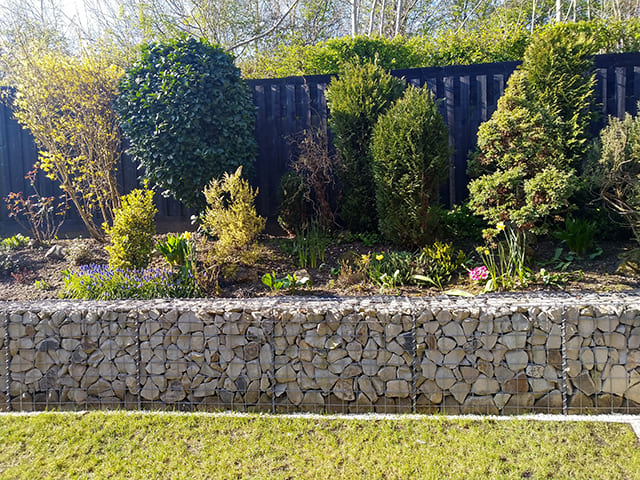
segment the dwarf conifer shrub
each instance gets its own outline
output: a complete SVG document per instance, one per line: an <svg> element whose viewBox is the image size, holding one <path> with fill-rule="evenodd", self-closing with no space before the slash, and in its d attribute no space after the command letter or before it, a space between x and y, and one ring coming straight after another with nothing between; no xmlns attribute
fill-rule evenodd
<svg viewBox="0 0 640 480"><path fill-rule="evenodd" d="M358 64L347 64L342 75L331 82L327 91L327 99L331 115L329 120L334 136L334 143L339 156L338 164L336 168L338 180L342 193L338 209L338 216L346 228L354 232L376 231L377 226L371 145L372 132L379 116L388 110L391 105L401 96L404 86L403 81L390 75L374 63Z"/></svg>
<svg viewBox="0 0 640 480"><path fill-rule="evenodd" d="M213 254L215 262L220 263L242 260L243 254L250 253L255 244L258 234L265 228L265 219L257 214L253 203L258 192L250 187L247 180L241 177L242 167L238 167L234 174L225 173L222 178L212 180L204 190L207 206L201 217L201 223L206 232L214 238L215 242Z"/></svg>
<svg viewBox="0 0 640 480"><path fill-rule="evenodd" d="M167 193L191 207L203 208L205 203L202 191L212 178L220 178L224 172L233 172L240 165L245 165L245 173L251 173L255 159L256 143L254 136L255 111L250 92L233 62L233 58L221 48L192 38L181 37L162 43L155 43L142 47L140 60L129 69L119 85L120 95L115 104L122 128L131 143L129 151L144 169L146 177Z"/></svg>
<svg viewBox="0 0 640 480"><path fill-rule="evenodd" d="M514 222L517 227L539 233L547 233L554 222L563 221L563 215L572 208L571 197L578 189L577 170L586 151L589 126L592 118L591 109L594 80L591 58L595 43L578 30L554 28L537 36L528 48L522 66L510 78L504 96L499 100L497 109L489 120L481 125L478 132L478 150L469 165L469 174L479 177L469 183L470 207L491 224Z"/></svg>
<svg viewBox="0 0 640 480"><path fill-rule="evenodd" d="M122 269L129 270L147 268L154 245L153 237L156 232L155 217L157 210L153 202L154 191L145 189L135 189L130 193L121 197L121 207L116 210L112 228L105 223L103 227L110 238L110 244L105 247L109 255L109 266L113 269Z"/></svg>
<svg viewBox="0 0 640 480"><path fill-rule="evenodd" d="M447 177L450 151L448 140L448 131L427 86L420 89L409 87L402 98L381 117L375 127L373 138L373 152L377 210L380 230L388 241L416 248L434 239L438 218L435 209L440 184Z"/></svg>

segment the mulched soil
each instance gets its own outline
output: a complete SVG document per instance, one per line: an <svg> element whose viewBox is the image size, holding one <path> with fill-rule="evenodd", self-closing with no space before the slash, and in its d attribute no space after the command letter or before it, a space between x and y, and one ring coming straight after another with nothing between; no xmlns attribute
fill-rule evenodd
<svg viewBox="0 0 640 480"><path fill-rule="evenodd" d="M50 246L28 247L9 252L0 252L0 300L32 300L57 298L63 285L63 271L75 268L64 256L46 255L50 248L56 246L65 248L82 243L90 248L95 263L106 263L108 257L103 245L91 239L78 238L55 240ZM545 290L584 291L600 292L629 290L640 287L640 277L636 275L623 275L616 272L620 263L619 254L632 248L633 244L618 242L600 243L603 253L593 260L583 259L574 261L564 272L576 272L568 276L568 281L560 287L553 285L531 285L527 291ZM261 282L262 275L274 271L278 277L299 270L294 257L286 247L287 237L264 236L261 240L263 249L255 265L239 267L234 280L221 282L218 296L236 298L277 295L285 295L290 292L271 293ZM297 295L330 296L364 296L381 294L380 287L364 284L357 276L353 278L337 277L332 273L332 269L339 269L341 259L346 255L359 255L373 252L388 251L388 246L380 245L369 247L358 242L327 247L324 264L314 269L309 268L297 276L308 274L312 280L313 288L297 290ZM383 293L411 296L429 296L442 294L437 288L410 286ZM543 242L535 247L534 272L539 269L543 260L552 258L557 244ZM447 287L462 289L472 293L480 293L482 288L472 282L463 273L458 281ZM164 266L163 258L155 257L152 262L152 266ZM12 263L12 268L8 271L1 265L8 260ZM472 248L467 248L466 252L472 252ZM552 270L547 264L546 269Z"/></svg>

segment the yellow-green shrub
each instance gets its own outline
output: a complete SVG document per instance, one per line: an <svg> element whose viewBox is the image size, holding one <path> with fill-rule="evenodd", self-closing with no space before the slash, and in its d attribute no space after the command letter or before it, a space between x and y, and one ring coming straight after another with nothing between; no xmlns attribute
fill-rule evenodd
<svg viewBox="0 0 640 480"><path fill-rule="evenodd" d="M236 260L243 252L251 251L254 245L258 234L264 229L265 219L257 214L253 203L258 192L250 187L247 180L241 178L242 167L238 167L235 173L231 174L225 173L222 178L212 180L204 190L207 206L201 217L201 223L206 232L215 238L213 253L216 261L220 263Z"/></svg>
<svg viewBox="0 0 640 480"><path fill-rule="evenodd" d="M19 123L31 131L39 149L39 164L48 177L57 182L75 206L91 237L103 241L104 235L99 226L102 221L112 223L114 210L119 201L115 171L121 155L121 135L112 105L115 97L117 84L123 73L122 69L112 63L108 57L88 54L78 57L55 51L32 51L28 58L16 59L7 79L16 89L13 105L14 114Z"/></svg>
<svg viewBox="0 0 640 480"><path fill-rule="evenodd" d="M121 198L121 207L116 210L113 226L102 225L106 232L110 237L112 243L105 247L109 255L109 266L114 269L141 269L148 266L151 254L154 247L153 237L155 233L155 215L158 211L153 203L154 192L150 190L136 189Z"/></svg>

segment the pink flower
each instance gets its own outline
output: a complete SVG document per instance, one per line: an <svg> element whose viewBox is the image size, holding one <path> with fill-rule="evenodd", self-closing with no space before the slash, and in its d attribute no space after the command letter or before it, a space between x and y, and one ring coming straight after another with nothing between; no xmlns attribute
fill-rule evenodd
<svg viewBox="0 0 640 480"><path fill-rule="evenodd" d="M469 276L471 280L476 281L486 280L488 278L489 274L487 267L483 265L472 269L469 272Z"/></svg>

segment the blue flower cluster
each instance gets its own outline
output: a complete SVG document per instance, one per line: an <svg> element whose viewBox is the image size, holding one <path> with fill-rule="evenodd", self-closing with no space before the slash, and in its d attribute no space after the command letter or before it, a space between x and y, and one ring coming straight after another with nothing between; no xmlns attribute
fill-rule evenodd
<svg viewBox="0 0 640 480"><path fill-rule="evenodd" d="M91 299L105 300L110 299L182 298L199 296L201 291L192 273L185 275L167 269L153 268L137 270L113 269L107 265L91 264L82 266L75 272L67 271L63 272L64 276L65 286L62 296L66 298Z"/></svg>

